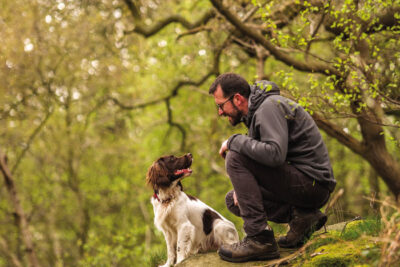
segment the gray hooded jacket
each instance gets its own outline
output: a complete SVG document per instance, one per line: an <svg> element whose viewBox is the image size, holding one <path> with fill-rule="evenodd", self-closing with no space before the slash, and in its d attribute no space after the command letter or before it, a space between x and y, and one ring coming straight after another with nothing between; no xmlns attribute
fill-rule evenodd
<svg viewBox="0 0 400 267"><path fill-rule="evenodd" d="M249 108L247 116L243 117L242 120L248 128L248 135L235 134L228 139L228 149L245 155L262 164L272 167L280 166L285 162L291 164L300 171L324 185L332 192L336 184L330 162L327 149L323 141L319 130L311 116L299 105L291 100L280 95L280 91L278 87L275 83L267 81L260 81L251 87L251 92L249 98Z"/></svg>

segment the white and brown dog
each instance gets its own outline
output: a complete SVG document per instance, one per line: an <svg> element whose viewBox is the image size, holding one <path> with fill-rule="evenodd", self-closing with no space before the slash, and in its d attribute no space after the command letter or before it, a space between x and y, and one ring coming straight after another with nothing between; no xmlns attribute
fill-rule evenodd
<svg viewBox="0 0 400 267"><path fill-rule="evenodd" d="M181 179L192 174L190 167L192 163L192 156L190 153L181 157L169 156L164 156L155 161L149 169L146 178L147 184L151 185L154 190L154 194L151 200L155 215L154 222L157 228L163 232L167 245L168 261L162 266L169 266L180 262L192 254L216 250L223 244L230 244L238 242L238 234L233 223L229 221L213 209L198 199L188 195L182 191Z"/></svg>

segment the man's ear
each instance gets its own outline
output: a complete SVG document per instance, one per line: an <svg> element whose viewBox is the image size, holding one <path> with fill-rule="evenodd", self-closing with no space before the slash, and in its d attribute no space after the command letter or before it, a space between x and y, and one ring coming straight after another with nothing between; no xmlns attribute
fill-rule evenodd
<svg viewBox="0 0 400 267"><path fill-rule="evenodd" d="M243 101L247 101L241 94L237 93L234 96L233 101L237 102L235 104L238 106L242 104L243 103L245 102Z"/></svg>
<svg viewBox="0 0 400 267"><path fill-rule="evenodd" d="M146 177L146 183L151 186L152 186L154 190L159 190L157 189L170 186L171 182L168 177L168 171L164 164L159 160L157 160L157 161L153 163L151 167L148 170Z"/></svg>

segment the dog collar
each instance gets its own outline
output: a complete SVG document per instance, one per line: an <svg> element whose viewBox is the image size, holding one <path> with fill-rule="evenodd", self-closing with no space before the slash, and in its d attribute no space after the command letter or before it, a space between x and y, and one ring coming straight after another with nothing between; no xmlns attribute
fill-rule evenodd
<svg viewBox="0 0 400 267"><path fill-rule="evenodd" d="M160 203L160 199L159 199L157 194L155 193L154 193L153 197L159 201Z"/></svg>
<svg viewBox="0 0 400 267"><path fill-rule="evenodd" d="M172 197L164 200L160 200L160 198L159 198L157 193L155 193L154 192L153 197L163 204L168 204L173 199Z"/></svg>

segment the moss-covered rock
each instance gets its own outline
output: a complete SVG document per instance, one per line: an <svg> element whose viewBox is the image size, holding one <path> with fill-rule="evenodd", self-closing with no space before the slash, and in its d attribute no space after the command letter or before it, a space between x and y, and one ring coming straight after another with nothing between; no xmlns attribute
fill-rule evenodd
<svg viewBox="0 0 400 267"><path fill-rule="evenodd" d="M345 227L341 233L341 237L346 240L354 240L358 238L362 235L377 236L379 233L381 229L381 224L380 220L358 220L350 222L349 222Z"/></svg>
<svg viewBox="0 0 400 267"><path fill-rule="evenodd" d="M370 266L379 261L380 253L380 245L374 241L373 236L379 235L380 222L375 220L365 221L359 220L343 225L342 229L332 230L326 233L317 235L312 238L311 244L303 255L294 262L293 265L302 266L362 266L362 264Z"/></svg>
<svg viewBox="0 0 400 267"><path fill-rule="evenodd" d="M354 264L358 262L361 254L362 249L358 245L350 243L348 244L342 242L338 242L333 244L328 244L321 246L314 251L310 254L306 256L307 260L303 262L303 266L348 266Z"/></svg>
<svg viewBox="0 0 400 267"><path fill-rule="evenodd" d="M362 220L348 223L343 223L328 227L328 232L324 232L320 231L314 234L308 244L306 249L280 249L281 259L287 256L287 262L289 266L351 266L377 266L380 258L380 244L374 241L380 230L380 222L376 220L360 221ZM191 266L202 267L219 266L223 267L234 266L272 266L281 260L251 262L243 263L231 263L221 260L216 252L194 255L176 266L183 267Z"/></svg>

